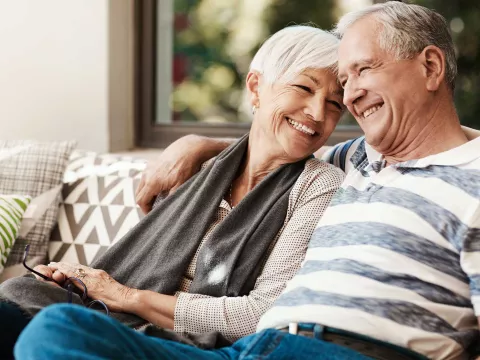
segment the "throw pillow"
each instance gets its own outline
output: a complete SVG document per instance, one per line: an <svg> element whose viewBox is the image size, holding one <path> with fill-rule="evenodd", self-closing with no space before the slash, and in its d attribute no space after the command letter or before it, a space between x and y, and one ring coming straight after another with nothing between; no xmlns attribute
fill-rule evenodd
<svg viewBox="0 0 480 360"><path fill-rule="evenodd" d="M18 195L0 195L0 274L1 274L5 266L7 259L16 239L21 224L22 218L31 200L31 197Z"/></svg>
<svg viewBox="0 0 480 360"><path fill-rule="evenodd" d="M62 199L59 210L58 223L52 234L49 246L49 257L51 261L64 261L88 265L96 258L105 252L110 246L121 238L143 218L143 214L136 204L135 199L135 191L140 181L142 172L145 167L145 161L127 157L122 157L108 154L100 155L90 152L82 152L76 151L72 156L65 175L62 193Z"/></svg>
<svg viewBox="0 0 480 360"><path fill-rule="evenodd" d="M25 245L30 244L29 256L37 259L36 263L45 262L47 257L48 243L51 232L56 222L63 176L70 155L76 144L74 141L60 142L10 141L0 141L0 194L27 194L32 197L28 216L25 215L16 241L7 260L7 266L22 262Z"/></svg>

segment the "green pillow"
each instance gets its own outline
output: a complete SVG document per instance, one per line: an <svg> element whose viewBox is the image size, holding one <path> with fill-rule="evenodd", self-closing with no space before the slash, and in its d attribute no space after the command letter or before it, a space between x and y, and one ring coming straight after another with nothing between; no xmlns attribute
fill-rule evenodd
<svg viewBox="0 0 480 360"><path fill-rule="evenodd" d="M7 258L16 239L19 228L20 228L22 219L27 208L31 200L31 197L18 195L0 195L0 273L3 271Z"/></svg>

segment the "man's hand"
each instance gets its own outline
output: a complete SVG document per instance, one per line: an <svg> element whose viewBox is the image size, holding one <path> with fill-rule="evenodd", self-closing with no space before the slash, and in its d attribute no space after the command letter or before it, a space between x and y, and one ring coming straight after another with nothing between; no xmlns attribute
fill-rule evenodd
<svg viewBox="0 0 480 360"><path fill-rule="evenodd" d="M159 158L153 161L149 162L146 169L143 173L140 183L136 191L136 199L137 203L145 214L151 210L155 197L160 194L168 195L172 193L192 176L200 170L201 162L191 150L193 139L187 136L180 139L173 143L163 151Z"/></svg>
<svg viewBox="0 0 480 360"><path fill-rule="evenodd" d="M51 281L48 283L50 283L55 286L60 286L57 284L58 283L62 284L65 280L66 279L64 275L60 272L53 269L45 265L38 265L34 267L34 270L44 275L57 281L57 283ZM47 281L42 278L34 274L37 280L43 281Z"/></svg>
<svg viewBox="0 0 480 360"><path fill-rule="evenodd" d="M165 195L171 194L181 185L200 170L202 163L215 156L228 146L232 141L226 140L210 139L193 135L189 135L179 139L166 148L162 153L159 158L154 161L149 163L143 174L139 185L136 191L136 201L144 213L146 214L151 210L155 197L160 194Z"/></svg>

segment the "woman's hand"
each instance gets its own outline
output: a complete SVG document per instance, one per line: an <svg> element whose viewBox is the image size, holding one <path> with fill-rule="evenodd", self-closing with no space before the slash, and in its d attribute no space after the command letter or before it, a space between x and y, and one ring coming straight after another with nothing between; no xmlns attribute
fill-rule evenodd
<svg viewBox="0 0 480 360"><path fill-rule="evenodd" d="M42 281L47 282L55 286L62 287L58 284L63 284L66 279L64 275L60 271L56 271L53 269L45 265L38 265L33 268L33 269L38 272L46 276L55 280L57 282L51 281L47 281L35 274L33 275L37 278L35 279Z"/></svg>
<svg viewBox="0 0 480 360"><path fill-rule="evenodd" d="M72 264L64 262L51 262L48 266L51 270L56 270L68 277L75 277L80 279L85 285L87 287L88 297L95 300L102 300L108 307L110 311L117 312L124 312L128 307L128 303L132 301L133 296L136 290L120 284L104 271L95 269L79 264ZM83 290L83 288L78 282L72 281L79 289Z"/></svg>

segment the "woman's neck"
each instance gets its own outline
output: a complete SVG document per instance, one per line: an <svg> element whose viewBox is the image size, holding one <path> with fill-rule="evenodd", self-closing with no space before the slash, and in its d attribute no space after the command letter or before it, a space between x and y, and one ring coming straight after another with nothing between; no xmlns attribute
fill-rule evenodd
<svg viewBox="0 0 480 360"><path fill-rule="evenodd" d="M247 152L235 178L232 183L231 200L235 206L250 191L270 173L288 162L285 156L274 152L274 146L269 146L269 142L265 140L265 134L260 134L253 126L249 136L249 140Z"/></svg>

